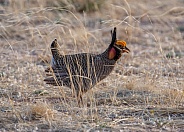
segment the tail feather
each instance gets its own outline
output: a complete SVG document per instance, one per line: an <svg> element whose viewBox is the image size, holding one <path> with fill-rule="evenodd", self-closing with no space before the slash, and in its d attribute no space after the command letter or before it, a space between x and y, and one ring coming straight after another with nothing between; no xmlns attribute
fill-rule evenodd
<svg viewBox="0 0 184 132"><path fill-rule="evenodd" d="M57 43L57 39L55 39L51 44L51 46L50 46L53 57L54 60L58 60L61 56L59 48L59 44ZM53 60L52 59L52 61L53 61Z"/></svg>
<svg viewBox="0 0 184 132"><path fill-rule="evenodd" d="M57 39L53 39L55 40L51 43L51 48L50 46L51 50L53 49L55 49L59 48L59 46L57 42Z"/></svg>
<svg viewBox="0 0 184 132"><path fill-rule="evenodd" d="M54 76L53 73L47 73L46 75L49 77L43 80L46 82L46 84L55 85L53 86L61 85L59 84L63 81L62 80L68 77L68 74L66 73L64 73L57 71L54 70L53 72L54 72Z"/></svg>
<svg viewBox="0 0 184 132"><path fill-rule="evenodd" d="M51 68L52 67L49 67L45 69L46 74L47 73L52 71Z"/></svg>
<svg viewBox="0 0 184 132"><path fill-rule="evenodd" d="M55 81L54 82L56 81L54 77L50 77L43 80L47 83Z"/></svg>
<svg viewBox="0 0 184 132"><path fill-rule="evenodd" d="M46 84L57 86L61 85L59 81L56 81L58 80L53 77L50 77L43 80L47 83Z"/></svg>

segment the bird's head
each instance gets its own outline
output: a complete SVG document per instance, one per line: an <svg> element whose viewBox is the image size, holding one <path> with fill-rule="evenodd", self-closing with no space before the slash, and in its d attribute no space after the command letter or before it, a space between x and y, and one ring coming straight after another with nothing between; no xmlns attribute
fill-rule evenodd
<svg viewBox="0 0 184 132"><path fill-rule="evenodd" d="M125 46L127 45L125 41L121 40L117 40L116 37L116 28L115 26L113 33L112 32L111 30L112 38L112 40L110 46L109 45L108 58L111 59L118 60L122 55L122 53L128 53L131 51Z"/></svg>
<svg viewBox="0 0 184 132"><path fill-rule="evenodd" d="M122 53L126 53L124 52L129 53L130 51L126 46L126 42L122 40L117 40L113 46L114 47L120 51Z"/></svg>

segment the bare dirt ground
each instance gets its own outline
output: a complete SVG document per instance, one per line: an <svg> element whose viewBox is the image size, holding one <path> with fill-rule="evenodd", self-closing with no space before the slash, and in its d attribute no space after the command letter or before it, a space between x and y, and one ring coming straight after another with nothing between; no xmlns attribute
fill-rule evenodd
<svg viewBox="0 0 184 132"><path fill-rule="evenodd" d="M184 0L178 0L163 1L155 0L144 0L140 1L132 0L114 0L100 1L90 0L86 1L80 0L73 1L61 0L52 1L48 0L0 0L0 101L0 131L106 131L184 131ZM111 31L116 25L118 38L127 41L127 47L131 50L131 54L124 54L117 64L112 74L85 95L84 96L85 107L79 108L75 98L71 97L71 90L68 88L48 86L43 81L45 77L44 69L49 65L51 55L49 45L56 37L64 54L71 54L84 52L99 53L106 49L111 40L110 29Z"/></svg>

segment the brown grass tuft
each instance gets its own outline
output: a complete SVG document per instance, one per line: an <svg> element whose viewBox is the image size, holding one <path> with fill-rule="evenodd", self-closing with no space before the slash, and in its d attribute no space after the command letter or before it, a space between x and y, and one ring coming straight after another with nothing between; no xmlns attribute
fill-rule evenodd
<svg viewBox="0 0 184 132"><path fill-rule="evenodd" d="M51 109L49 105L48 107L48 104L40 102L39 102L35 104L30 106L30 112L29 112L32 118L34 119L45 118L48 122L52 121L55 117L54 114L55 116L55 112L52 108Z"/></svg>

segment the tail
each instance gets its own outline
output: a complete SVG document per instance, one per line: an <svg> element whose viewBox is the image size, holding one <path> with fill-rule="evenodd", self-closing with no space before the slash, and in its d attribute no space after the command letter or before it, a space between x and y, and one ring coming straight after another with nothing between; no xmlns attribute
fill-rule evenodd
<svg viewBox="0 0 184 132"><path fill-rule="evenodd" d="M51 44L51 48L50 46L53 57L53 59L56 60L59 58L60 58L61 55L59 49L59 44L57 43L57 39L55 39Z"/></svg>
<svg viewBox="0 0 184 132"><path fill-rule="evenodd" d="M61 57L61 56L58 43L57 44L57 39L55 39L51 44L50 48L51 48L52 55L51 60L51 64L50 62L51 66L46 69L45 72L52 72L52 67L53 69L56 65L56 61L60 59Z"/></svg>

